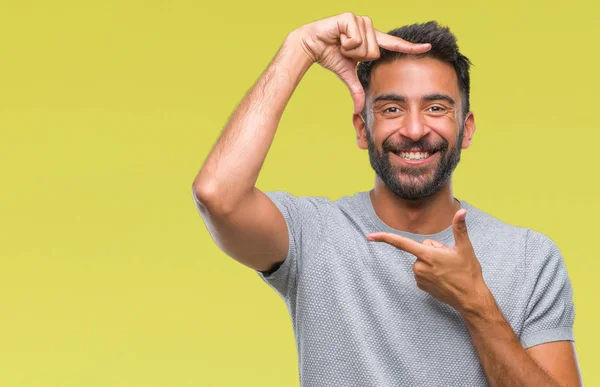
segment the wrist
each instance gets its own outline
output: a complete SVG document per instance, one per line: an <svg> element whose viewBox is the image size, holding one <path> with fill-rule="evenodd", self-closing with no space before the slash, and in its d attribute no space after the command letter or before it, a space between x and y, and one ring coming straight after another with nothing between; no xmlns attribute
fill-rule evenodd
<svg viewBox="0 0 600 387"><path fill-rule="evenodd" d="M470 297L464 301L458 311L465 320L481 320L492 316L497 309L496 303L492 293L484 282L475 287Z"/></svg>
<svg viewBox="0 0 600 387"><path fill-rule="evenodd" d="M305 49L301 35L303 31L296 29L287 35L279 51L278 56L281 63L291 71L298 71L304 74L311 66L316 61L309 55Z"/></svg>

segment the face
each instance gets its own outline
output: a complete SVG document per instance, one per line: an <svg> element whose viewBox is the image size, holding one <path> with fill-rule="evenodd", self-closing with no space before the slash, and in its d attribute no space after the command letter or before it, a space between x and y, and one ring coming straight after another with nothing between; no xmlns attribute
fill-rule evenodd
<svg viewBox="0 0 600 387"><path fill-rule="evenodd" d="M371 83L366 103L367 104L366 125L357 114L354 119L359 147L368 149L372 168L389 189L399 197L408 200L418 200L433 195L449 182L450 178L460 159L461 149L469 147L475 127L472 112L462 118L460 96L456 74L452 66L432 58L404 58L393 62L376 66L371 75Z"/></svg>

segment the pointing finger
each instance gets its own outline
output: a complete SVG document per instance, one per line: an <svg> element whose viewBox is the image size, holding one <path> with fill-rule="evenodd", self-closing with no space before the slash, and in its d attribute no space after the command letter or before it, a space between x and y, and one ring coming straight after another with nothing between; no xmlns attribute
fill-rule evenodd
<svg viewBox="0 0 600 387"><path fill-rule="evenodd" d="M367 240L372 241L378 241L387 243L398 248L402 250L410 253L418 257L421 257L427 251L428 247L409 238L403 237L402 236L390 233L372 233L367 236Z"/></svg>
<svg viewBox="0 0 600 387"><path fill-rule="evenodd" d="M447 246L440 242L430 239L424 239L422 243L426 245L430 245L436 248L440 248L447 247Z"/></svg>
<svg viewBox="0 0 600 387"><path fill-rule="evenodd" d="M375 32L378 44L381 47L388 50L412 54L418 54L426 52L431 49L431 44L427 43L419 44L412 43L397 37L387 34L381 32L376 30Z"/></svg>

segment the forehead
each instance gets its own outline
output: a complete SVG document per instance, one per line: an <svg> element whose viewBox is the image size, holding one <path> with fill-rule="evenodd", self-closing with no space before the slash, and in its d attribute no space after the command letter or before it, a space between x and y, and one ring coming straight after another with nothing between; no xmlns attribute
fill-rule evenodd
<svg viewBox="0 0 600 387"><path fill-rule="evenodd" d="M414 98L417 99L425 95L437 94L442 93L450 95L456 102L460 100L459 96L458 79L455 70L451 65L436 59L428 57L412 58L407 57L390 62L377 65L372 71L369 89L369 96L391 93L406 96L409 100Z"/></svg>

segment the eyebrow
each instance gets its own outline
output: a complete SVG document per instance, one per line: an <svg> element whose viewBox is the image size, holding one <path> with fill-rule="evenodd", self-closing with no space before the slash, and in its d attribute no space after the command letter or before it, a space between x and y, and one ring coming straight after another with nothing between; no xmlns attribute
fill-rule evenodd
<svg viewBox="0 0 600 387"><path fill-rule="evenodd" d="M374 104L380 101L390 101L401 102L405 102L407 101L406 97L400 95L394 94L383 94L376 96L373 100L373 104Z"/></svg>
<svg viewBox="0 0 600 387"><path fill-rule="evenodd" d="M424 102L425 101L438 101L442 100L445 101L454 106L455 102L453 98L446 94L430 94L432 95L427 95L423 97Z"/></svg>
<svg viewBox="0 0 600 387"><path fill-rule="evenodd" d="M380 101L390 101L401 102L403 103L407 102L407 97L396 94L389 93L387 94L383 94L379 95L374 98L372 103L374 104ZM439 93L437 94L433 94L427 95L422 98L423 101L427 101L429 102L434 101L438 101L443 100L454 106L455 102L453 98L446 94Z"/></svg>

